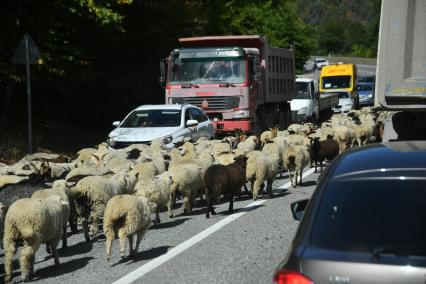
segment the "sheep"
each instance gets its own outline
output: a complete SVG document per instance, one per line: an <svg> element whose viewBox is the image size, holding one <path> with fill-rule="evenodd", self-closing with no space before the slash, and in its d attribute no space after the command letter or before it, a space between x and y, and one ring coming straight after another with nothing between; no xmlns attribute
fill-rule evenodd
<svg viewBox="0 0 426 284"><path fill-rule="evenodd" d="M101 176L111 174L113 173L108 169L103 167L94 168L86 166L82 167L73 169L66 175L65 179L70 182L77 182L83 178L85 177L92 176Z"/></svg>
<svg viewBox="0 0 426 284"><path fill-rule="evenodd" d="M222 142L220 143L215 143L213 146L213 155L216 161L217 157L225 153L231 153L231 149L230 145L226 142Z"/></svg>
<svg viewBox="0 0 426 284"><path fill-rule="evenodd" d="M89 176L82 179L70 190L71 194L75 201L78 215L82 218L82 224L84 236L86 241L90 241L90 235L93 236L97 234L99 218L103 216L106 205L110 198L116 195L134 193L134 187L137 179L136 175L123 173L119 173L111 176L112 177L94 176ZM92 225L89 233L87 221L90 217Z"/></svg>
<svg viewBox="0 0 426 284"><path fill-rule="evenodd" d="M342 153L347 147L347 145L352 145L353 143L355 134L353 129L346 126L336 126L334 129L334 138L339 144L339 153Z"/></svg>
<svg viewBox="0 0 426 284"><path fill-rule="evenodd" d="M310 160L314 162L315 164L315 174L317 171L317 164L319 161L321 170L322 172L323 162L326 158L329 162L330 161L339 154L339 144L334 140L332 136L330 136L324 141L320 141L320 138L316 137L311 140L310 151Z"/></svg>
<svg viewBox="0 0 426 284"><path fill-rule="evenodd" d="M240 142L237 146L236 150L240 149L244 154L254 150L257 148L258 140L257 136L251 135L253 136L249 136L244 142Z"/></svg>
<svg viewBox="0 0 426 284"><path fill-rule="evenodd" d="M131 255L138 251L141 240L151 225L150 210L147 198L143 196L123 195L118 195L109 200L106 206L104 216L104 231L106 238L106 247L107 261L111 261L112 249L112 244L116 234L118 234L120 245L120 254L122 258L125 256L125 249L126 237L129 240L130 254ZM137 237L135 247L133 250L133 237L136 233Z"/></svg>
<svg viewBox="0 0 426 284"><path fill-rule="evenodd" d="M190 214L192 205L193 199L200 191L203 187L203 178L201 174L201 168L198 164L194 163L186 163L180 165L177 167L169 168L169 172L172 177L173 181L171 188L171 194L169 203L169 208L172 208L172 205L175 199L175 196L178 191L182 194L183 198L184 210L184 214ZM169 211L169 216L173 218L173 213Z"/></svg>
<svg viewBox="0 0 426 284"><path fill-rule="evenodd" d="M156 215L154 222L154 226L161 222L159 214L160 207L166 205L171 206L170 200L171 190L171 186L173 182L172 177L169 172L165 172L152 178L144 181L139 181L135 186L136 196L145 196L149 201L150 206L152 210ZM169 216L172 211L172 208L168 208Z"/></svg>
<svg viewBox="0 0 426 284"><path fill-rule="evenodd" d="M62 155L50 153L37 152L39 153L35 153L24 156L18 163L21 163L27 161L33 161L33 160L49 162L54 163L67 163L71 161L69 157Z"/></svg>
<svg viewBox="0 0 426 284"><path fill-rule="evenodd" d="M21 160L20 162L10 166L4 166L0 168L0 175L7 175L28 176L32 176L44 177L49 173L50 169L47 162L41 161L35 161Z"/></svg>
<svg viewBox="0 0 426 284"><path fill-rule="evenodd" d="M77 157L73 162L77 167L81 167L85 165L90 165L92 156L93 155L96 153L97 149L95 148L84 148L77 152L78 156Z"/></svg>
<svg viewBox="0 0 426 284"><path fill-rule="evenodd" d="M287 131L290 131L296 133L304 126L301 124L292 124L287 127Z"/></svg>
<svg viewBox="0 0 426 284"><path fill-rule="evenodd" d="M48 245L53 256L55 265L59 266L59 257L56 248L58 243L62 236L63 220L63 206L70 206L58 196L53 195L46 199L36 198L27 198L21 199L13 203L6 214L5 221L4 237L3 238L5 257L5 282L10 283L12 278L13 266L13 257L16 251L15 244L18 239L23 240L23 246L20 251L19 263L20 263L21 274L23 281L28 281L34 270L34 264L35 254L41 244L45 243Z"/></svg>
<svg viewBox="0 0 426 284"><path fill-rule="evenodd" d="M30 179L30 177L29 176L25 176L7 175L0 175L0 188L2 188L9 185L17 184Z"/></svg>
<svg viewBox="0 0 426 284"><path fill-rule="evenodd" d="M104 166L107 169L113 172L114 173L125 172L130 171L135 164L135 162L131 160L125 159L127 158L117 157L113 157L107 161Z"/></svg>
<svg viewBox="0 0 426 284"><path fill-rule="evenodd" d="M233 153L224 153L216 157L216 159L215 163L217 164L224 165L228 165L232 163L233 163L235 156Z"/></svg>
<svg viewBox="0 0 426 284"><path fill-rule="evenodd" d="M205 190L207 204L206 213L206 218L210 218L209 214L216 215L216 212L214 211L212 199L221 195L222 194L229 195L229 205L228 212L233 213L233 198L235 194L239 194L241 192L241 188L245 183L246 178L245 176L247 160L247 157L241 155L241 156L236 157L234 162L228 165L213 165L207 169L204 174Z"/></svg>
<svg viewBox="0 0 426 284"><path fill-rule="evenodd" d="M53 184L51 189L38 190L32 194L31 198L38 198L47 200L50 196L59 196L60 200L69 205L63 206L62 217L62 221L64 225L63 227L62 240L62 248L67 248L67 240L66 225L70 218L70 205L68 196L69 194L66 180L56 180Z"/></svg>
<svg viewBox="0 0 426 284"><path fill-rule="evenodd" d="M278 133L278 127L276 126L272 128L269 129L271 130L265 131L263 132L260 137L261 144L262 148L263 146L267 141L271 141L273 138L277 137Z"/></svg>
<svg viewBox="0 0 426 284"><path fill-rule="evenodd" d="M296 187L298 183L298 175L300 178L299 184L302 185L302 176L303 170L309 163L310 158L309 157L309 153L305 147L300 145L295 145L287 148L283 154L284 167L288 170L289 175L292 186ZM295 171L295 176L294 181L290 171Z"/></svg>
<svg viewBox="0 0 426 284"><path fill-rule="evenodd" d="M196 149L194 145L190 142L186 142L180 147L182 159L196 159L197 157Z"/></svg>
<svg viewBox="0 0 426 284"><path fill-rule="evenodd" d="M285 138L287 146L299 145L303 145L305 138L305 136L296 134L292 134Z"/></svg>
<svg viewBox="0 0 426 284"><path fill-rule="evenodd" d="M76 164L74 163L49 163L50 173L50 177L55 179L60 178L62 178L67 174L73 169L76 168Z"/></svg>
<svg viewBox="0 0 426 284"><path fill-rule="evenodd" d="M272 195L272 184L274 179L278 172L279 164L278 147L272 143L264 145L266 146L271 145L275 147L276 154L274 155L271 153L267 153L255 150L247 154L248 160L247 159L246 175L246 179L250 182L253 199L257 200L259 190L264 183L264 181L267 181L267 189L268 193Z"/></svg>

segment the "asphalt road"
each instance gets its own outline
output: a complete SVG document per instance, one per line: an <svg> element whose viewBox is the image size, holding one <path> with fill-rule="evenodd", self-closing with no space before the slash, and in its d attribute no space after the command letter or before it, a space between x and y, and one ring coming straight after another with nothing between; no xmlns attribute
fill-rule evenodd
<svg viewBox="0 0 426 284"><path fill-rule="evenodd" d="M231 215L226 214L228 203L222 203L215 208L218 215L205 219L203 204L199 203L191 216L181 216L182 210L180 201L174 211L177 217L169 219L165 214L161 214L162 223L147 232L136 255L122 259L119 255L118 239L113 242L113 258L109 264L106 260L104 235L100 235L90 243L86 243L82 234L72 235L68 241L69 248L59 251L61 264L57 269L53 263L53 259L46 255L44 247L40 248L36 254L34 283L110 283L120 280L116 283L130 283L129 277L137 283L271 283L274 269L285 256L298 225L291 216L290 203L310 196L315 186L319 174L311 174L305 178L303 186L296 188L282 188L289 186L286 173L282 179L277 178L274 184L274 197L262 197L254 203L246 195L234 203L235 212ZM15 257L14 281L20 281L19 268ZM0 249L0 271L4 271L4 253ZM136 270L133 274L128 274Z"/></svg>

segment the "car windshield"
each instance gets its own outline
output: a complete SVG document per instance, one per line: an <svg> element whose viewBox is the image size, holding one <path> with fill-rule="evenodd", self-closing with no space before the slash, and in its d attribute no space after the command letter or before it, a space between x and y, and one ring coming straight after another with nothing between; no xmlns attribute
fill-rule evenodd
<svg viewBox="0 0 426 284"><path fill-rule="evenodd" d="M309 93L308 92L308 88L309 84L301 82L296 82L296 99L310 99Z"/></svg>
<svg viewBox="0 0 426 284"><path fill-rule="evenodd" d="M336 180L330 181L320 204L311 236L311 244L323 249L356 251L361 252L371 252L376 248L398 248L398 253L404 253L403 247L409 248L412 254L413 248L419 244L425 244L426 236L426 181L424 177L390 178L381 177L380 179L374 178L367 178ZM426 256L426 250L419 248L415 255Z"/></svg>
<svg viewBox="0 0 426 284"><path fill-rule="evenodd" d="M316 62L318 63L322 63L326 61L327 60L321 59L317 59Z"/></svg>
<svg viewBox="0 0 426 284"><path fill-rule="evenodd" d="M210 58L183 58L177 57L172 63L170 79L170 84L191 84L225 83L243 83L245 80L245 64L242 57L232 57Z"/></svg>
<svg viewBox="0 0 426 284"><path fill-rule="evenodd" d="M373 86L371 85L357 85L357 91L371 91L373 90Z"/></svg>
<svg viewBox="0 0 426 284"><path fill-rule="evenodd" d="M350 88L351 86L351 76L347 75L343 76L337 76L323 77L322 80L322 88L325 89L333 89L346 88Z"/></svg>
<svg viewBox="0 0 426 284"><path fill-rule="evenodd" d="M360 83L363 82L370 83L374 83L375 79L374 77L360 77L356 80Z"/></svg>
<svg viewBox="0 0 426 284"><path fill-rule="evenodd" d="M146 127L175 127L181 125L181 110L177 110L169 109L165 110L159 109L153 109L151 110L137 110L132 112L125 120L120 126L121 127L129 128Z"/></svg>

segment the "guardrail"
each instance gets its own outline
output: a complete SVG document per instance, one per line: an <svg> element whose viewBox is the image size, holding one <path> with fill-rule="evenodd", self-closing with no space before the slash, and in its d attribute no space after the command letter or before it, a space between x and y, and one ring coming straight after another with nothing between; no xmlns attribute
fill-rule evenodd
<svg viewBox="0 0 426 284"><path fill-rule="evenodd" d="M350 63L359 64L372 65L376 65L377 63L377 59L375 58L366 58L348 57L328 56L311 56L311 60L315 59L316 58L323 58L327 59L330 63L335 63L339 62Z"/></svg>

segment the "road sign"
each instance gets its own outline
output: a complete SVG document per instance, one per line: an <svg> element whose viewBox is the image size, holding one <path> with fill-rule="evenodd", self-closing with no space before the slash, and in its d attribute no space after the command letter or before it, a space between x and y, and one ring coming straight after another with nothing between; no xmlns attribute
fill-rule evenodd
<svg viewBox="0 0 426 284"><path fill-rule="evenodd" d="M29 154L33 154L32 139L32 116L31 93L31 85L30 68L30 64L41 64L41 54L32 38L26 33L21 41L14 55L11 60L12 64L26 64L27 84L27 100L28 122L28 150Z"/></svg>
<svg viewBox="0 0 426 284"><path fill-rule="evenodd" d="M28 42L28 54L29 64L41 64L41 54L38 48L35 43L32 39L27 33L22 39L17 48L11 60L12 65L13 64L27 64L26 55L26 42Z"/></svg>

